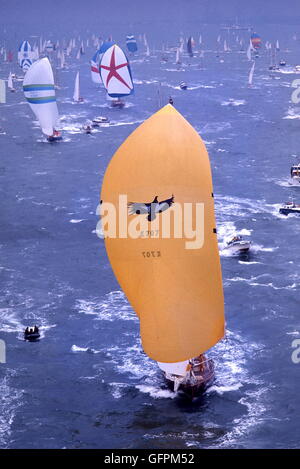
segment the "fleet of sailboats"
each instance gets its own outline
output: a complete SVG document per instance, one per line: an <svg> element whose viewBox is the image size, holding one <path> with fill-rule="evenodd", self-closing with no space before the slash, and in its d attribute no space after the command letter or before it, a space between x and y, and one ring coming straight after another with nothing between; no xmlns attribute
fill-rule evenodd
<svg viewBox="0 0 300 469"><path fill-rule="evenodd" d="M143 348L147 355L158 364L171 388L175 391L181 390L193 396L205 390L214 378L214 364L204 354L221 340L224 335L224 305L221 269L216 235L212 179L209 158L205 145L198 133L171 104L164 106L160 82L158 88L159 110L135 130L124 142L114 155L105 173L101 195L102 206L108 203L118 207L119 197L125 194L128 202L124 221L119 207L117 211L118 223L128 227L132 222L137 233L139 225L145 227L144 233L157 232L156 237L141 235L134 237L105 237L105 244L110 262L117 279L140 320L140 329ZM57 106L52 61L60 69L64 69L70 56L79 60L85 52L85 44L81 38L73 38L60 44L42 39L32 47L28 41L22 41L18 51L18 62L24 73L23 88L25 97L48 141L53 142L63 139L58 128L59 115ZM111 40L102 41L94 35L90 40L96 51L90 62L91 79L95 84L103 86L112 106L122 108L125 104L123 99L134 92L130 63L123 49ZM160 224L166 215L172 214L171 231L175 229L175 207L189 205L205 217L202 248L187 249L186 244L192 242L186 234L181 237L163 237ZM175 48L162 45L163 57L171 56L177 65L181 65L183 58L196 57L200 65L204 55L204 45L201 33L197 49L192 35L187 39L181 36ZM247 49L241 55L245 64L245 82L251 61L247 85L252 88L258 52L262 43L260 36L252 32ZM225 37L219 34L214 47L214 54L226 58L225 53L243 48L247 41L235 36L235 45L229 35ZM277 53L280 49L278 40L272 43L266 40L264 54L270 54L270 69L278 68ZM83 101L80 92L80 74L77 70L74 83L73 102L78 103ZM138 51L137 40L133 35L127 35L126 40L127 50L132 54ZM6 103L6 80L0 80L0 103ZM140 40L144 47L143 55L150 58L150 50L146 35L141 36ZM15 91L13 76L10 71L7 82L8 91ZM10 56L4 47L0 52L4 61L10 61ZM93 123L99 125L108 121L107 117L97 117ZM299 168L294 169L292 177L299 183ZM184 89L189 88L184 81L178 87ZM198 206L199 201L204 205L204 214ZM161 172L162 160L165 168ZM39 58L43 53L49 56ZM90 124L86 130L90 134Z"/></svg>

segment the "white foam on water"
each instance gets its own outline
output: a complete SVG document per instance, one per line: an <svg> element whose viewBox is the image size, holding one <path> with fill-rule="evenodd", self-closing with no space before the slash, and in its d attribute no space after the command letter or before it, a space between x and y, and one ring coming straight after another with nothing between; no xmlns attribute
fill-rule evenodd
<svg viewBox="0 0 300 469"><path fill-rule="evenodd" d="M255 261L243 261L239 260L239 262L238 260L239 264L253 265L254 264L262 264L261 262Z"/></svg>
<svg viewBox="0 0 300 469"><path fill-rule="evenodd" d="M14 332L24 331L25 327L26 327L22 322L19 317L16 311L12 308L0 308L0 331L5 332L11 333Z"/></svg>
<svg viewBox="0 0 300 469"><path fill-rule="evenodd" d="M110 321L119 320L129 320L138 321L136 315L127 301L125 296L123 292L119 291L114 291L109 293L103 298L95 298L88 300L82 300L80 299L76 301L76 308L79 313L89 315L95 316L95 319L102 320Z"/></svg>
<svg viewBox="0 0 300 469"><path fill-rule="evenodd" d="M300 119L300 111L299 107L295 107L293 108L289 108L286 114L282 119Z"/></svg>
<svg viewBox="0 0 300 469"><path fill-rule="evenodd" d="M112 395L115 399L119 399L123 397L124 393L124 391L130 387L131 387L128 383L114 382L110 382L109 385L111 389L111 393Z"/></svg>
<svg viewBox="0 0 300 469"><path fill-rule="evenodd" d="M101 350L97 350L93 348L87 347L81 347L74 344L73 344L71 348L71 351L76 353L81 352L87 352L92 354L96 354L101 353Z"/></svg>
<svg viewBox="0 0 300 469"><path fill-rule="evenodd" d="M71 223L76 224L81 222L85 220L83 219L72 219L68 221Z"/></svg>
<svg viewBox="0 0 300 469"><path fill-rule="evenodd" d="M204 125L199 131L200 134L215 133L220 132L227 131L232 128L232 126L230 122L212 122ZM198 132L198 129L196 125L196 129Z"/></svg>
<svg viewBox="0 0 300 469"><path fill-rule="evenodd" d="M264 376L254 376L248 371L247 360L247 356L254 356L262 352L265 346L259 343L248 342L240 335L228 330L226 332L226 339L218 343L212 350L212 356L215 362L217 380L209 390L210 395L217 393L221 398L224 394L233 393L233 399L246 407L246 413L233 421L232 430L228 432L217 441L216 446L225 447L229 447L241 437L247 435L255 426L262 425L267 411L267 404L268 394L271 384L266 385L264 381ZM245 385L250 386L250 389L244 391Z"/></svg>
<svg viewBox="0 0 300 469"><path fill-rule="evenodd" d="M215 194L215 202L217 209L217 216L220 212L222 218L219 222L223 221L228 221L228 219L234 217L245 218L252 214L268 214L276 217L277 218L285 219L287 217L278 212L282 204L276 204L278 203L270 204L267 203L263 200L256 200L231 196L226 196Z"/></svg>
<svg viewBox="0 0 300 469"><path fill-rule="evenodd" d="M163 389L158 387L156 387L149 385L137 385L136 387L140 392L148 394L154 399L173 399L178 396L177 395L177 394L167 389Z"/></svg>
<svg viewBox="0 0 300 469"><path fill-rule="evenodd" d="M24 404L22 399L24 391L22 390L16 389L12 386L11 382L16 372L14 370L6 369L6 375L0 379L0 447L5 448L9 446L10 439L12 432L12 426L14 422L16 414L19 408Z"/></svg>
<svg viewBox="0 0 300 469"><path fill-rule="evenodd" d="M256 280L258 280L263 277L269 277L269 274L261 274L263 275L255 276L251 276L250 278L240 277L239 276L227 279L225 280L228 282L242 282L247 284L251 286L260 287L264 287L271 288L275 290L295 290L299 285L299 281L298 283L294 282L291 284L283 286L277 286L272 282L265 283L261 283Z"/></svg>
<svg viewBox="0 0 300 469"><path fill-rule="evenodd" d="M232 106L236 107L237 106L241 106L246 104L246 101L244 100L239 100L231 99L233 100L223 101L222 100L221 105L224 106Z"/></svg>
<svg viewBox="0 0 300 469"><path fill-rule="evenodd" d="M217 394L222 395L227 392L230 392L239 390L243 385L243 384L238 382L238 383L228 386L219 386L213 385L208 388L206 392L209 394L210 393L216 392Z"/></svg>
<svg viewBox="0 0 300 469"><path fill-rule="evenodd" d="M110 122L109 127L114 127L128 125L133 125L138 124L144 122L143 120L137 120L135 121L131 121L127 122L125 121L121 122L123 121L117 122L111 121L111 124Z"/></svg>

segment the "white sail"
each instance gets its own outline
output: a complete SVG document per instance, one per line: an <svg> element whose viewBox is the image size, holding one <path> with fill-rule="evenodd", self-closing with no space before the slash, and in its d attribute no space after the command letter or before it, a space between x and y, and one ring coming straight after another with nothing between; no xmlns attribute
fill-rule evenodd
<svg viewBox="0 0 300 469"><path fill-rule="evenodd" d="M20 66L22 66L22 63L24 59L30 59L28 60L32 61L32 49L30 43L27 41L23 41L20 46L18 52L18 61Z"/></svg>
<svg viewBox="0 0 300 469"><path fill-rule="evenodd" d="M252 66L250 70L248 81L248 84L251 86L253 83L253 78L255 66L255 61L254 61Z"/></svg>
<svg viewBox="0 0 300 469"><path fill-rule="evenodd" d="M6 103L6 85L5 80L0 79L0 103Z"/></svg>
<svg viewBox="0 0 300 469"><path fill-rule="evenodd" d="M14 90L12 75L11 71L9 74L8 81L8 87L10 90Z"/></svg>
<svg viewBox="0 0 300 469"><path fill-rule="evenodd" d="M60 56L60 67L61 69L65 67L65 56L63 51L61 51Z"/></svg>
<svg viewBox="0 0 300 469"><path fill-rule="evenodd" d="M246 53L247 55L248 60L251 61L251 53L252 47L250 42Z"/></svg>
<svg viewBox="0 0 300 469"><path fill-rule="evenodd" d="M182 38L180 38L180 45L179 50L180 48L180 53L183 53L184 49L184 39Z"/></svg>
<svg viewBox="0 0 300 469"><path fill-rule="evenodd" d="M42 129L43 133L49 136L53 134L54 129L59 116L56 102L53 72L49 61L46 57L34 62L25 75L23 83L23 88L25 96L31 108L39 122Z"/></svg>
<svg viewBox="0 0 300 469"><path fill-rule="evenodd" d="M148 58L150 55L150 49L148 44L146 44L146 52L145 54Z"/></svg>
<svg viewBox="0 0 300 469"><path fill-rule="evenodd" d="M165 373L172 374L180 376L185 376L187 371L188 363L189 365L189 360L185 360L185 361L173 363L167 363L157 362L160 369L164 371Z"/></svg>
<svg viewBox="0 0 300 469"><path fill-rule="evenodd" d="M176 50L176 64L181 64L180 55L180 50L178 47Z"/></svg>
<svg viewBox="0 0 300 469"><path fill-rule="evenodd" d="M76 75L75 82L74 90L73 99L75 102L79 102L80 100L80 92L79 75L79 70Z"/></svg>

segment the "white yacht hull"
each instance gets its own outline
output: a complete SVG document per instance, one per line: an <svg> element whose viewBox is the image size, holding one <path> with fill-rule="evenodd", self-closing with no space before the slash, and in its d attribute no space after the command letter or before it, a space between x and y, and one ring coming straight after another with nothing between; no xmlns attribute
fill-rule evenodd
<svg viewBox="0 0 300 469"><path fill-rule="evenodd" d="M249 251L249 250L251 246L251 241L242 241L231 245L226 246L224 249L234 254L234 253L238 253L245 252Z"/></svg>

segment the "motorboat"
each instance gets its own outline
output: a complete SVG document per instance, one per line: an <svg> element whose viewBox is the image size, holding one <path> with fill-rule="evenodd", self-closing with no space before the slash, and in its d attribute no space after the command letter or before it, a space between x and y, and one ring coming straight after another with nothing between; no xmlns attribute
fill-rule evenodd
<svg viewBox="0 0 300 469"><path fill-rule="evenodd" d="M248 252L251 246L251 241L249 240L244 240L241 235L236 235L228 241L227 240L226 245L224 249L229 251L233 253L243 253Z"/></svg>
<svg viewBox="0 0 300 469"><path fill-rule="evenodd" d="M38 340L40 337L39 328L36 326L32 326L30 327L26 327L25 331L24 332L24 340L31 341L31 342L34 341Z"/></svg>
<svg viewBox="0 0 300 469"><path fill-rule="evenodd" d="M91 134L92 132L92 126L90 122L88 122L82 126L82 128L83 132L87 134Z"/></svg>
<svg viewBox="0 0 300 469"><path fill-rule="evenodd" d="M287 202L280 207L279 210L280 213L287 216L287 215L292 214L296 214L300 213L300 206L299 204L295 204L292 200L291 202Z"/></svg>
<svg viewBox="0 0 300 469"><path fill-rule="evenodd" d="M290 184L295 185L299 185L300 183L300 164L296 164L292 166L290 170L290 174L291 178L290 179Z"/></svg>
<svg viewBox="0 0 300 469"><path fill-rule="evenodd" d="M109 123L109 121L108 117L103 116L99 116L92 119L92 122L95 124Z"/></svg>

